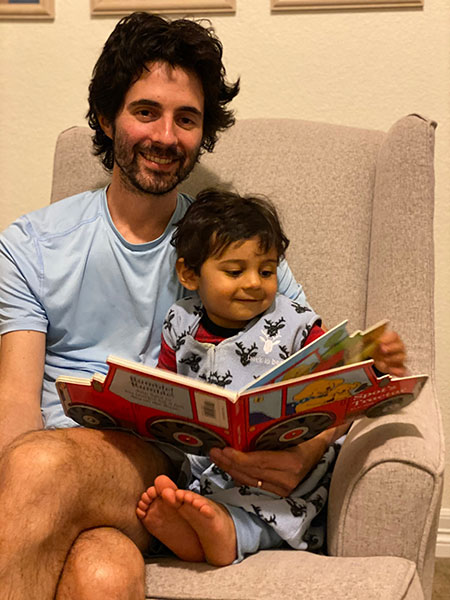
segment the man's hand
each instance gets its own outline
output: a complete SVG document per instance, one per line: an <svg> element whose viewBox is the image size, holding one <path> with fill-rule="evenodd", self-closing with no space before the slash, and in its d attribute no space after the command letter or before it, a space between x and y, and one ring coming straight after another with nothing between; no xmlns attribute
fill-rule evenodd
<svg viewBox="0 0 450 600"><path fill-rule="evenodd" d="M257 451L244 453L229 447L221 449L215 448L210 451L210 458L214 463L229 474L239 484L257 487L284 497L288 496L308 474L319 461L330 444L343 434L348 426L330 429L303 443L285 450L271 451Z"/></svg>
<svg viewBox="0 0 450 600"><path fill-rule="evenodd" d="M373 356L375 367L380 371L394 376L401 377L407 375L408 371L405 364L406 358L406 351L405 346L399 335L394 331L389 330L384 332L380 337L378 341L379 342Z"/></svg>

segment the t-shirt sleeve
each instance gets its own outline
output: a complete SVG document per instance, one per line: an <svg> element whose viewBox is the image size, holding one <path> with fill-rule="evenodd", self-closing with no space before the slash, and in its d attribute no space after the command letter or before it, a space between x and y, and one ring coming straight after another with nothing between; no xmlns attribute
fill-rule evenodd
<svg viewBox="0 0 450 600"><path fill-rule="evenodd" d="M0 236L0 335L13 331L22 330L29 330L46 332L48 324L46 312L40 300L44 284L44 277L43 266L38 241L27 218L23 216L6 229Z"/></svg>
<svg viewBox="0 0 450 600"><path fill-rule="evenodd" d="M299 303L300 305L311 308L307 300L302 287L295 279L286 260L285 259L280 262L277 272L278 282L278 292Z"/></svg>

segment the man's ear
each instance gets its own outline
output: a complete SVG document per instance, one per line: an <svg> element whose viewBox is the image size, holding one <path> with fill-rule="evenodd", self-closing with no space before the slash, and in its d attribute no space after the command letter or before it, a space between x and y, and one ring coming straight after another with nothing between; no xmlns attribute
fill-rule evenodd
<svg viewBox="0 0 450 600"><path fill-rule="evenodd" d="M98 121L104 133L111 139L113 139L113 128L110 122L102 115L98 115Z"/></svg>
<svg viewBox="0 0 450 600"><path fill-rule="evenodd" d="M178 278L181 284L187 289L191 291L194 291L198 289L199 281L199 276L195 273L193 269L187 267L183 258L179 258L176 262L176 270Z"/></svg>

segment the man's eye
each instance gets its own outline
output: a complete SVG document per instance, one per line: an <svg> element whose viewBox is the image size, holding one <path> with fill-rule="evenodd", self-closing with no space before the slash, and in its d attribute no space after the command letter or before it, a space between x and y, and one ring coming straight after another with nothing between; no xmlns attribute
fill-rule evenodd
<svg viewBox="0 0 450 600"><path fill-rule="evenodd" d="M148 109L142 109L135 112L136 116L142 120L149 120L153 118L154 118L154 116L153 112Z"/></svg>
<svg viewBox="0 0 450 600"><path fill-rule="evenodd" d="M180 126L186 129L192 129L197 126L197 121L192 118L189 116L181 116L178 118L178 122Z"/></svg>

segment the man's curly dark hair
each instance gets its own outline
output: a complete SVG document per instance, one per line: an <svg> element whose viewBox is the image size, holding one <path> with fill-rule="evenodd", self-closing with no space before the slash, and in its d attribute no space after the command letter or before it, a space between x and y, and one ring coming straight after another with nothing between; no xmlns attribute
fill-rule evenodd
<svg viewBox="0 0 450 600"><path fill-rule="evenodd" d="M219 133L235 123L233 112L225 107L239 93L239 79L233 84L228 84L225 78L226 72L222 60L223 49L211 26L205 27L198 22L188 19L181 19L170 21L158 16L143 12L136 12L120 20L106 42L102 52L94 68L89 88L89 109L86 116L90 127L94 130L93 142L95 154L101 156L106 169L111 170L114 162L113 142L103 131L99 122L99 115L112 124L121 108L126 94L131 85L139 79L147 63L162 61L173 67L178 67L195 72L202 83L204 96L204 111L203 134L201 148L209 152L213 151Z"/></svg>

